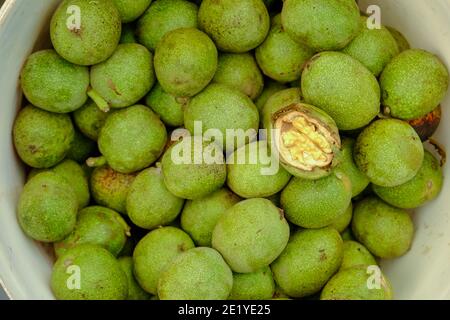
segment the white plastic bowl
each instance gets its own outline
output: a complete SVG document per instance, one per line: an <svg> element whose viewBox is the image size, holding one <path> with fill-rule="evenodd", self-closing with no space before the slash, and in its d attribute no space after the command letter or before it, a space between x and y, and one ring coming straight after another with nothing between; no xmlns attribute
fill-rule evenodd
<svg viewBox="0 0 450 320"><path fill-rule="evenodd" d="M49 47L48 34L48 21L59 0L7 0L0 13L0 184L0 278L9 296L14 299L53 299L49 284L52 263L45 248L26 237L22 232L16 220L16 205L24 180L23 168L14 151L11 134L14 119L21 104L21 94L18 79L21 68L28 55L34 50ZM382 262L383 269L393 283L396 299L450 299L450 223L449 219L450 205L450 179L446 179L443 190L439 198L420 210L416 210L414 217L416 233L411 251L402 258ZM361 7L365 8L371 4L378 4L382 9L382 23L395 27L403 32L411 42L412 46L425 49L437 54L450 69L450 0L361 0ZM444 101L444 115L441 126L435 137L446 149L450 151L450 126L447 115L450 107L450 96ZM449 176L449 166L445 167L445 175Z"/></svg>

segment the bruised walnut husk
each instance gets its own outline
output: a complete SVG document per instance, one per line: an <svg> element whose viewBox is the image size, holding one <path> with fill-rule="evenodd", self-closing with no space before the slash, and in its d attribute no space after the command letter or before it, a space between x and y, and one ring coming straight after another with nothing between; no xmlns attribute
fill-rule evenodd
<svg viewBox="0 0 450 320"><path fill-rule="evenodd" d="M415 130L421 139L423 141L427 141L435 132L439 126L441 120L442 112L441 106L439 106L429 113L424 116L420 118L408 121L408 122Z"/></svg>
<svg viewBox="0 0 450 320"><path fill-rule="evenodd" d="M341 142L336 124L333 119L321 110L313 106L301 103L296 103L282 109L275 113L272 119L272 145L275 144L281 164L294 176L310 179L318 179L328 175L333 167L337 164L336 160L341 147Z"/></svg>

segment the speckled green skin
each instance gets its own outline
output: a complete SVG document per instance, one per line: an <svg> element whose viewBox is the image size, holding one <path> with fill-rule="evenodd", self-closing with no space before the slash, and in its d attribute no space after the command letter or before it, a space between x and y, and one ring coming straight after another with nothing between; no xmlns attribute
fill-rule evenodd
<svg viewBox="0 0 450 320"><path fill-rule="evenodd" d="M385 27L390 31L390 32L396 41L400 52L410 49L410 45L408 41L404 35L396 29L392 27L388 26Z"/></svg>
<svg viewBox="0 0 450 320"><path fill-rule="evenodd" d="M119 255L123 248L130 232L130 228L122 217L117 212L107 208L98 206L92 206L84 209L79 212L77 218L77 222L75 228L71 234L63 240L54 244L55 253L59 257L66 253L69 249L82 244L92 244L100 246L106 249L115 256Z"/></svg>
<svg viewBox="0 0 450 320"><path fill-rule="evenodd" d="M393 207L375 197L368 197L355 205L352 226L352 230L357 240L363 244L371 253L380 258L387 259L395 258L404 255L410 248L412 242L414 231L414 225L407 211Z"/></svg>
<svg viewBox="0 0 450 320"><path fill-rule="evenodd" d="M218 59L218 52L213 42L205 33L193 28L182 28L171 31L162 38L157 47L155 53L154 64L157 77L159 82L165 91L179 97L190 97L195 95L204 89L212 80L217 69Z"/></svg>
<svg viewBox="0 0 450 320"><path fill-rule="evenodd" d="M421 167L424 156L424 150L420 139L416 132L408 123L394 119L383 119L374 122L361 133L356 142L354 149L354 158L356 163L359 168L370 180L374 184L387 187L397 186L411 180L417 173Z"/></svg>
<svg viewBox="0 0 450 320"><path fill-rule="evenodd" d="M158 282L158 297L162 300L223 300L227 299L231 291L233 283L233 276L231 271L219 253L213 249L204 247L189 250L183 253L176 258L174 260L162 274Z"/></svg>
<svg viewBox="0 0 450 320"><path fill-rule="evenodd" d="M87 90L89 86L89 70L85 67L75 65L63 59L53 50L44 50L36 52L29 56L22 70L20 77L21 85L24 93L28 101L34 105L47 111L59 113L66 113L71 112L83 106L87 99Z"/></svg>
<svg viewBox="0 0 450 320"><path fill-rule="evenodd" d="M396 41L387 28L383 26L379 29L369 29L367 26L367 17L360 17L361 25L361 31L343 50L343 52L351 56L359 61L371 71L376 77L380 74L388 63L397 55L399 54L399 49Z"/></svg>
<svg viewBox="0 0 450 320"><path fill-rule="evenodd" d="M153 294L157 294L157 289L158 281L163 271L167 270L167 268L177 256L190 249L194 248L194 243L188 235L180 229L172 227L163 227L150 232L138 243L133 254L134 268L134 272L136 279L142 288L148 292ZM195 273L200 272L196 269Z"/></svg>
<svg viewBox="0 0 450 320"><path fill-rule="evenodd" d="M373 191L382 199L386 202L396 207L407 209L417 208L434 199L439 195L443 185L443 173L438 160L429 152L425 150L424 160L422 165L415 177L403 184L395 187L382 187L374 185L372 187Z"/></svg>
<svg viewBox="0 0 450 320"><path fill-rule="evenodd" d="M271 266L275 281L287 295L297 298L309 296L318 292L339 268L341 264L343 255L343 242L338 232L331 228L302 230L296 232L291 238L286 248L280 256Z"/></svg>
<svg viewBox="0 0 450 320"><path fill-rule="evenodd" d="M75 225L78 208L78 202L76 194L70 184L61 176L52 172L45 172L37 175L26 183L20 197L18 205L18 217L19 223L23 230L29 237L42 242L52 242L61 240L67 236L73 229Z"/></svg>
<svg viewBox="0 0 450 320"><path fill-rule="evenodd" d="M338 172L333 172L332 174L324 178L316 180L311 180L298 178L294 178L283 191L281 195L281 203L287 219L292 223L305 228L321 228L330 225L340 216L346 212L351 200L351 183L349 179L345 174Z"/></svg>
<svg viewBox="0 0 450 320"><path fill-rule="evenodd" d="M277 147L274 144L272 140L272 126L275 124L278 117L289 111L294 110L306 115L320 122L334 140L335 141L331 146L333 157L331 164L325 167L315 167L309 171L294 167L281 159L280 160L281 165L292 175L299 178L314 180L329 176L339 162L340 156L340 140L339 131L335 122L329 115L322 110L314 106L299 102L295 102L296 96L295 89L291 92L285 91L276 94L267 102L263 112L264 127L268 129L267 132L269 144L272 150ZM289 104L288 99L292 99L291 105Z"/></svg>
<svg viewBox="0 0 450 320"><path fill-rule="evenodd" d="M317 51L339 50L346 46L358 33L360 29L359 17L360 17L359 9L356 2L344 0L288 0L284 2L282 13L282 20L283 26L287 33L295 40L300 43L304 43Z"/></svg>
<svg viewBox="0 0 450 320"><path fill-rule="evenodd" d="M232 206L240 201L239 197L227 189L223 188L203 198L191 201L187 201L183 209L181 217L181 226L192 238L198 246L202 246L211 247L211 241L213 230L221 216Z"/></svg>
<svg viewBox="0 0 450 320"><path fill-rule="evenodd" d="M244 273L255 272L267 266L275 260L285 248L289 238L289 226L283 215L282 211L276 207L267 199L255 198L242 201L230 208L226 212L219 220L213 232L212 239L213 248L219 251L234 272Z"/></svg>
<svg viewBox="0 0 450 320"><path fill-rule="evenodd" d="M74 138L71 144L71 146L67 154L66 159L70 159L82 164L97 150L97 145L95 142L84 135L77 129L74 132Z"/></svg>
<svg viewBox="0 0 450 320"><path fill-rule="evenodd" d="M221 159L220 163L207 163L204 158L202 162L196 164L194 160L199 157L198 146L202 146L202 137L188 137L170 147L165 153L162 159L162 169L166 186L171 193L181 198L192 200L202 198L220 189L224 184L226 180L226 165L219 147L215 148L216 152ZM174 162L179 154L183 154L184 149L192 151L188 157L190 163L184 163ZM203 144L203 151L208 153L205 149L213 145L205 142ZM180 153L177 152L181 149Z"/></svg>
<svg viewBox="0 0 450 320"><path fill-rule="evenodd" d="M149 168L137 175L130 188L127 198L127 213L132 222L136 225L142 228L151 230L159 226L166 225L173 221L183 209L184 200L175 196L166 188L161 170L158 168Z"/></svg>
<svg viewBox="0 0 450 320"><path fill-rule="evenodd" d="M67 115L51 113L29 105L20 111L15 121L13 131L14 146L21 159L28 165L34 168L49 168L62 161L70 149L74 138L74 129L70 117Z"/></svg>
<svg viewBox="0 0 450 320"><path fill-rule="evenodd" d="M228 157L227 166L228 173L227 178L227 183L231 190L243 198L263 198L271 196L281 191L287 184L290 180L291 176L281 165L275 175L265 175L260 172L265 168L267 169L272 165L261 163L262 160L266 161L270 154L266 141L257 141L244 146L235 151ZM254 159L258 163L252 164L250 159ZM239 163L240 159L245 160L245 163ZM261 159L261 154L264 155L264 159ZM275 158L270 161L278 161Z"/></svg>
<svg viewBox="0 0 450 320"><path fill-rule="evenodd" d="M100 131L104 124L107 118L110 113L106 113L100 110L97 106L93 101L89 99L83 107L77 110L73 114L73 118L76 125L84 135L93 140L97 142Z"/></svg>
<svg viewBox="0 0 450 320"><path fill-rule="evenodd" d="M253 55L249 53L233 54L235 53L222 53L219 57L217 70L213 80L213 82L225 85L238 90L248 96L253 100L257 98L262 92L264 85L264 81L263 76L259 68Z"/></svg>
<svg viewBox="0 0 450 320"><path fill-rule="evenodd" d="M293 87L295 88L291 88L279 91L270 96L265 104L262 109L262 119L263 127L267 129L272 128L272 119L275 113L280 110L292 104L299 103L302 101L302 95L301 90L297 87Z"/></svg>
<svg viewBox="0 0 450 320"><path fill-rule="evenodd" d="M301 85L302 91L305 101L322 109L330 115L336 122L340 130L351 130L363 127L371 122L380 111L380 89L377 80L372 73L363 66L360 62L346 54L338 52L325 52L314 56L305 68L302 74Z"/></svg>
<svg viewBox="0 0 450 320"><path fill-rule="evenodd" d="M137 105L124 109L120 110L110 115L107 119L100 133L98 141L99 148L110 166L117 171L124 173L136 172L149 166L157 160L163 151L167 140L167 132L164 125L156 114L151 111L148 107L141 105Z"/></svg>
<svg viewBox="0 0 450 320"><path fill-rule="evenodd" d="M263 42L269 31L270 27L270 18L267 9L262 1L258 0L204 0L200 7L198 16L200 28L210 35L220 50L226 52L240 53L247 52L257 47Z"/></svg>
<svg viewBox="0 0 450 320"><path fill-rule="evenodd" d="M390 284L386 277L382 274L381 288L377 288L369 289L367 283L373 275L367 273L367 268L365 266L347 269L346 269L339 272L329 281L322 291L320 298L322 300L391 300L393 297L392 289Z"/></svg>
<svg viewBox="0 0 450 320"><path fill-rule="evenodd" d="M344 232L345 229L350 225L353 213L353 206L351 202L350 204L343 214L342 214L336 218L330 226L330 227L334 228L340 233Z"/></svg>
<svg viewBox="0 0 450 320"><path fill-rule="evenodd" d="M284 84L274 81L270 79L266 79L265 81L263 90L259 97L255 100L255 104L257 108L260 112L260 120L262 120L262 111L264 106L270 97L276 93L283 90L288 89L288 87Z"/></svg>
<svg viewBox="0 0 450 320"><path fill-rule="evenodd" d="M264 42L256 49L255 54L259 67L261 68L265 75L273 79L284 83L298 80L300 78L304 64L314 55L315 51L303 44L295 42L284 30L281 24L281 15L276 15L272 20L272 24L270 32Z"/></svg>
<svg viewBox="0 0 450 320"><path fill-rule="evenodd" d="M268 300L272 298L274 294L275 290L275 285L270 267L266 267L254 273L239 274L237 273L233 274L233 285L229 300Z"/></svg>
<svg viewBox="0 0 450 320"><path fill-rule="evenodd" d="M127 277L128 281L128 293L127 300L150 300L151 295L142 289L139 285L135 279L134 274L134 268L133 259L130 257L122 257L118 260L122 269L125 273Z"/></svg>
<svg viewBox="0 0 450 320"><path fill-rule="evenodd" d="M377 265L377 262L373 256L368 250L368 249L358 242L349 240L351 241L344 241L343 250L343 259L340 270L342 270L359 266L370 266Z"/></svg>
<svg viewBox="0 0 450 320"><path fill-rule="evenodd" d="M157 0L152 3L150 7L141 18L137 21L137 33L139 42L146 46L149 50L154 51L165 34L174 30L181 28L197 28L197 21L198 7L193 3L183 0Z"/></svg>
<svg viewBox="0 0 450 320"><path fill-rule="evenodd" d="M193 98L185 110L184 119L185 117L185 126L193 135L194 131L194 121L202 121L203 133L210 129L214 129L218 130L222 133L224 142L223 147L225 150L235 149L249 142L244 140L235 138L234 141L226 141L226 129L242 129L244 132L250 129L257 130L259 126L259 114L257 109L253 102L245 95L237 90L221 84L211 84L202 92Z"/></svg>
<svg viewBox="0 0 450 320"><path fill-rule="evenodd" d="M126 199L131 185L135 178L136 174L123 174L118 172L107 166L97 167L92 173L90 180L90 188L92 196L97 203L117 211L123 214L126 214Z"/></svg>
<svg viewBox="0 0 450 320"><path fill-rule="evenodd" d="M67 159L50 169L34 169L28 174L28 179L31 179L39 173L49 171L56 173L61 176L65 179L67 183L71 185L77 197L79 209L86 207L89 203L90 197L89 189L89 185L87 177L84 171L80 165L74 161L69 159Z"/></svg>
<svg viewBox="0 0 450 320"><path fill-rule="evenodd" d="M119 43L122 44L133 43L137 43L134 27L132 24L123 24L122 27L121 37Z"/></svg>
<svg viewBox="0 0 450 320"><path fill-rule="evenodd" d="M385 108L385 112L396 118L408 120L422 117L433 110L441 101L444 97L447 91L449 82L449 76L448 71L438 57L426 51L418 49L411 49L403 52L393 59L386 67L380 77L380 84L382 92L382 103Z"/></svg>
<svg viewBox="0 0 450 320"><path fill-rule="evenodd" d="M56 298L60 300L122 300L126 299L128 292L128 281L125 273L116 259L110 252L98 246L85 244L76 247L70 250L58 259L54 266L51 281L51 288ZM76 274L68 268L73 267L79 267L80 283L80 289L69 289L67 284L72 282L71 280Z"/></svg>
<svg viewBox="0 0 450 320"><path fill-rule="evenodd" d="M133 44L120 44L112 56L104 62L96 65L92 67L90 75L92 88L104 99L105 99L110 107L115 108L121 108L130 106L136 103L147 94L155 83L155 76L153 68L153 56L143 45L131 43Z"/></svg>
<svg viewBox="0 0 450 320"><path fill-rule="evenodd" d="M141 16L146 10L149 6L153 0L112 0L118 9L121 17L122 22L125 23L131 22L135 20Z"/></svg>
<svg viewBox="0 0 450 320"><path fill-rule="evenodd" d="M368 186L370 182L366 175L362 172L358 168L353 159L353 152L355 144L355 140L350 138L343 138L342 141L342 150L340 156L338 168L348 176L351 182L352 186L352 197L356 197L358 195Z"/></svg>
<svg viewBox="0 0 450 320"><path fill-rule="evenodd" d="M146 103L155 113L159 115L161 119L167 126L174 127L180 127L184 125L184 110L189 102L189 99L183 98L178 98L164 91L160 84L156 82L156 84L146 98Z"/></svg>
<svg viewBox="0 0 450 320"><path fill-rule="evenodd" d="M121 18L118 10L111 0L98 1L82 0L65 0L59 5L52 18L50 28L50 32L51 40L56 51L65 59L73 63L81 65L93 65L104 61L112 55L119 42L121 34ZM81 15L81 30L70 30L67 26L67 20L71 15L67 14L69 6L79 6Z"/></svg>

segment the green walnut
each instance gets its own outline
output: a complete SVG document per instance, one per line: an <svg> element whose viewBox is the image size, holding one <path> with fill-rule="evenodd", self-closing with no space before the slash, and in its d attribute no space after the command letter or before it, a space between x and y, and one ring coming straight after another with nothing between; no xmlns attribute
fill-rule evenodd
<svg viewBox="0 0 450 320"><path fill-rule="evenodd" d="M295 42L284 30L281 23L281 15L277 15L272 18L272 25L269 34L263 43L256 49L255 54L259 66L265 75L277 81L284 83L296 81L300 79L303 67L308 60L314 55L315 51L303 44Z"/></svg>
<svg viewBox="0 0 450 320"><path fill-rule="evenodd" d="M340 233L344 232L349 226L351 223L352 218L353 214L353 205L351 202L350 204L343 214L339 215L329 226L335 229Z"/></svg>
<svg viewBox="0 0 450 320"><path fill-rule="evenodd" d="M386 27L390 32L396 41L399 49L399 52L402 52L411 48L409 43L405 36L399 31L393 27L387 26Z"/></svg>
<svg viewBox="0 0 450 320"><path fill-rule="evenodd" d="M59 175L65 179L67 183L71 185L77 197L79 205L79 210L85 207L89 204L90 198L89 187L89 183L86 175L83 169L79 164L72 160L67 159L55 166L49 169L35 169L31 170L28 176L28 179L31 179L39 173L51 171Z"/></svg>
<svg viewBox="0 0 450 320"><path fill-rule="evenodd" d="M225 188L223 188L215 192L202 198L187 201L183 209L181 216L181 226L183 230L187 232L198 246L202 246L211 247L211 241L213 230L221 216L231 207L240 201L240 198L232 192Z"/></svg>
<svg viewBox="0 0 450 320"><path fill-rule="evenodd" d="M71 233L75 226L78 209L78 200L75 191L65 178L58 174L53 172L44 172L36 175L26 183L20 196L18 204L18 217L19 223L24 232L30 237L38 241L45 242L53 242L62 240Z"/></svg>
<svg viewBox="0 0 450 320"><path fill-rule="evenodd" d="M339 164L338 166L339 170L345 173L349 178L351 182L352 188L352 198L357 196L366 189L370 182L367 176L359 169L354 160L353 156L353 152L355 144L355 140L350 138L343 138L342 141L342 150L340 154Z"/></svg>
<svg viewBox="0 0 450 320"><path fill-rule="evenodd" d="M344 241L343 252L343 259L340 270L361 266L376 266L377 262L373 256L368 250L368 249L358 242L350 240L346 240L348 241Z"/></svg>
<svg viewBox="0 0 450 320"><path fill-rule="evenodd" d="M262 92L264 85L263 76L259 68L253 55L249 53L242 53L238 54L230 53L223 53L219 55L218 67L213 79L213 82L228 86L238 90L248 96L250 99L255 100Z"/></svg>
<svg viewBox="0 0 450 320"><path fill-rule="evenodd" d="M140 43L146 46L149 50L154 51L165 34L174 30L182 28L197 28L197 20L198 8L195 4L185 0L155 0L148 9L137 22L137 28L136 32Z"/></svg>
<svg viewBox="0 0 450 320"><path fill-rule="evenodd" d="M277 258L284 249L289 239L289 226L283 215L283 212L272 204L269 200L260 198L255 198L242 201L230 208L226 212L218 221L214 229L212 237L212 246L220 252L231 268L234 272L245 273L254 272L269 265Z"/></svg>
<svg viewBox="0 0 450 320"><path fill-rule="evenodd" d="M161 119L167 126L172 127L180 127L184 125L184 111L190 101L189 98L183 98L177 97L164 91L160 84L156 82L156 84L146 98L146 103L155 113L159 115Z"/></svg>
<svg viewBox="0 0 450 320"><path fill-rule="evenodd" d="M93 166L106 163L115 170L122 173L132 173L143 169L154 163L162 153L167 140L167 132L165 126L156 114L151 111L148 107L141 105L136 105L115 112L108 117L100 133L98 144L103 157L91 160L90 164Z"/></svg>
<svg viewBox="0 0 450 320"><path fill-rule="evenodd" d="M126 205L128 216L133 223L143 229L153 229L159 226L167 225L177 218L183 207L184 199L179 198L169 192L165 185L163 176L160 168L149 168L138 174L131 185L127 196Z"/></svg>
<svg viewBox="0 0 450 320"><path fill-rule="evenodd" d="M137 282L134 275L134 267L133 258L126 256L128 257L122 257L118 259L119 264L126 275L128 280L128 295L126 300L150 300L151 295L141 288Z"/></svg>
<svg viewBox="0 0 450 320"><path fill-rule="evenodd" d="M407 209L417 208L434 199L439 195L443 185L443 173L439 162L429 151L425 151L423 163L417 174L409 181L401 185L393 187L382 187L375 185L372 186L373 191L382 199L386 202L396 207Z"/></svg>
<svg viewBox="0 0 450 320"><path fill-rule="evenodd" d="M155 82L155 77L153 67L153 56L143 45L132 43L130 44L120 44L114 53L108 60L91 67L90 77L92 89L89 93L90 97L95 101L100 109L107 112L111 108L121 108L130 106L136 103L144 97L150 90Z"/></svg>
<svg viewBox="0 0 450 320"><path fill-rule="evenodd" d="M287 0L283 2L282 17L282 22L284 30L296 41L307 45L317 51L324 51L339 50L345 47L358 33L361 27L359 21L360 15L358 6L355 1L331 0Z"/></svg>
<svg viewBox="0 0 450 320"><path fill-rule="evenodd" d="M68 113L78 109L87 101L87 92L89 85L89 72L87 67L78 66L67 61L62 58L53 50L43 50L34 53L28 57L22 70L20 77L22 89L28 101L34 105L47 111L58 113Z"/></svg>
<svg viewBox="0 0 450 320"><path fill-rule="evenodd" d="M342 51L356 59L369 69L375 76L379 76L388 63L396 56L399 54L399 49L395 39L386 27L382 26L379 28L368 28L367 23L368 17L361 17L361 31Z"/></svg>
<svg viewBox="0 0 450 320"><path fill-rule="evenodd" d="M97 204L107 207L126 215L126 201L131 185L137 174L125 174L118 172L107 166L102 166L94 169L90 178L90 189L93 198Z"/></svg>
<svg viewBox="0 0 450 320"><path fill-rule="evenodd" d="M237 273L233 274L233 285L230 296L229 295L229 300L270 300L273 296L275 292L275 285L271 269L268 266L256 272L241 274Z"/></svg>
<svg viewBox="0 0 450 320"><path fill-rule="evenodd" d="M257 108L260 112L260 120L262 120L262 116L261 116L263 108L266 103L270 97L276 93L286 89L288 89L286 85L269 79L266 79L265 81L263 90L259 97L255 100L255 104Z"/></svg>
<svg viewBox="0 0 450 320"><path fill-rule="evenodd" d="M93 100L89 99L84 106L80 108L73 113L73 119L76 125L81 132L87 137L97 142L101 129L104 125L106 119L111 113L107 113L100 110L97 105Z"/></svg>
<svg viewBox="0 0 450 320"><path fill-rule="evenodd" d="M351 183L348 177L337 170L330 175L321 179L313 180L298 178L294 178L282 192L281 197L281 201L282 207L285 211L286 218L293 224L306 228L320 228L325 227L331 224L338 218L345 213L349 206L351 201Z"/></svg>
<svg viewBox="0 0 450 320"><path fill-rule="evenodd" d="M272 156L267 145L266 141L257 141L246 145L238 149L230 155L227 160L227 167L228 171L227 178L227 185L236 194L244 198L263 198L271 196L281 191L287 184L292 176L283 167L279 166L277 159Z"/></svg>
<svg viewBox="0 0 450 320"><path fill-rule="evenodd" d="M114 3L119 11L121 18L122 22L125 23L131 22L135 20L141 16L149 6L152 0L113 0Z"/></svg>
<svg viewBox="0 0 450 320"><path fill-rule="evenodd" d="M356 239L364 245L371 253L380 258L387 259L395 258L404 255L410 248L412 242L414 231L414 225L408 212L403 209L393 207L379 199L375 197L368 197L356 204L354 210L352 225L352 229Z"/></svg>
<svg viewBox="0 0 450 320"><path fill-rule="evenodd" d="M198 15L198 20L200 28L206 32L214 41L219 50L224 52L241 53L247 52L259 46L265 40L270 28L270 18L267 9L262 1L258 0L205 0L201 3Z"/></svg>
<svg viewBox="0 0 450 320"><path fill-rule="evenodd" d="M306 297L316 293L322 288L339 268L341 264L343 255L343 242L339 234L335 229L329 228L318 229L300 230L293 234L285 250L271 266L275 281L287 295L296 298Z"/></svg>
<svg viewBox="0 0 450 320"><path fill-rule="evenodd" d="M34 168L50 168L62 161L70 150L74 137L74 129L69 115L51 113L30 105L20 110L13 127L13 139L15 148L22 161Z"/></svg>
<svg viewBox="0 0 450 320"><path fill-rule="evenodd" d="M119 11L112 0L95 1L87 0L63 0L56 10L51 20L50 29L50 34L52 43L56 51L65 59L75 64L82 65L93 65L104 61L112 55L116 48L119 42L121 34L121 20Z"/></svg>
<svg viewBox="0 0 450 320"><path fill-rule="evenodd" d="M379 285L374 284L372 288L368 283L372 283L373 274L367 272L367 268L363 266L359 267L351 268L340 271L330 279L330 280L323 289L320 298L322 300L390 300L393 298L393 294L391 285L387 278L382 273L379 278Z"/></svg>
<svg viewBox="0 0 450 320"><path fill-rule="evenodd" d="M218 59L218 55L217 50L212 40L204 33L194 28L182 28L171 31L164 36L159 43L155 51L154 64L157 78L160 84L165 91L179 97L190 97L195 95L204 89L212 80L217 69Z"/></svg>
<svg viewBox="0 0 450 320"><path fill-rule="evenodd" d="M203 141L202 137L186 137L180 141L171 146L165 153L162 159L162 169L165 183L167 188L171 193L180 198L192 200L204 197L220 189L224 184L226 180L226 166L223 154L221 148L214 143L210 143Z"/></svg>
<svg viewBox="0 0 450 320"><path fill-rule="evenodd" d="M160 276L167 269L174 259L184 252L194 248L194 243L188 235L180 229L172 227L163 227L149 232L145 237L140 240L135 249L133 254L134 268L134 273L138 282L143 289L148 292L153 294L157 294L157 287Z"/></svg>
<svg viewBox="0 0 450 320"><path fill-rule="evenodd" d="M257 130L259 126L259 114L256 107L249 97L237 90L221 84L214 84L210 85L203 91L192 99L185 110L184 116L185 126L192 134L196 134L195 130L196 122L201 125L204 134L210 130L216 135L221 135L222 141L216 141L220 144L223 140L222 148L228 151L232 151L245 144L257 134ZM232 130L233 135L227 137L227 130ZM246 136L241 138L240 132Z"/></svg>
<svg viewBox="0 0 450 320"><path fill-rule="evenodd" d="M223 300L227 299L232 289L233 279L232 272L220 254L213 249L204 247L199 247L187 251L179 255L163 272L158 282L158 297L162 300Z"/></svg>
<svg viewBox="0 0 450 320"><path fill-rule="evenodd" d="M51 288L56 298L60 300L123 300L127 298L128 292L128 281L125 273L116 258L109 252L105 249L95 245L85 244L73 248L69 250L57 260L53 268L51 279Z"/></svg>
<svg viewBox="0 0 450 320"><path fill-rule="evenodd" d="M81 244L92 244L100 246L106 249L117 257L122 250L130 234L130 228L120 214L108 208L98 206L86 207L78 213L77 222L73 231L70 235L63 240L54 244L55 253L59 258L70 249Z"/></svg>
<svg viewBox="0 0 450 320"><path fill-rule="evenodd" d="M322 52L313 57L307 64L302 72L301 85L302 91L305 101L324 110L336 121L337 125L340 130L351 130L363 127L370 123L380 113L380 88L377 80L373 74L363 65L357 60L346 54L339 52Z"/></svg>
<svg viewBox="0 0 450 320"><path fill-rule="evenodd" d="M449 75L446 66L440 61L438 57L426 51L418 49L410 49L403 52L393 59L386 67L380 77L380 84L382 92L382 103L384 107L384 112L396 118L407 120L419 118L427 114L437 107L447 92L449 80Z"/></svg>
<svg viewBox="0 0 450 320"><path fill-rule="evenodd" d="M67 153L66 158L74 161L81 164L84 164L86 160L94 154L97 150L97 144L92 140L87 137L83 134L76 128L74 131L74 138L71 144L71 147Z"/></svg>
<svg viewBox="0 0 450 320"><path fill-rule="evenodd" d="M359 136L354 147L354 159L358 167L370 180L374 184L385 187L391 187L400 185L412 179L421 168L424 156L424 150L420 139L416 132L408 123L394 119L382 119L374 122L363 131Z"/></svg>

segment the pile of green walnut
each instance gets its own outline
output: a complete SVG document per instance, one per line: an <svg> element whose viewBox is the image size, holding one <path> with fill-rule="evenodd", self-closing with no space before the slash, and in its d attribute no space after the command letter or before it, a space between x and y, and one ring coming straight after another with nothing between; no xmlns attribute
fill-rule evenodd
<svg viewBox="0 0 450 320"><path fill-rule="evenodd" d="M400 257L409 251L415 231L410 211L438 197L444 179L438 159L422 145L439 126L440 104L448 88L448 71L436 55L420 49L411 49L404 35L392 28L369 29L354 0L297 0L273 1L251 0L63 0L52 17L50 32L53 48L32 53L24 66L19 80L28 104L19 112L12 132L17 153L30 170L18 204L18 220L24 232L31 238L53 246L56 257L50 285L57 299L282 299L310 297L324 299L393 299L393 291L388 279L381 274L378 287L368 287L369 270L381 260ZM266 139L214 143L202 136L187 136L171 142L171 131L182 127L193 133L198 120L205 130L267 130ZM180 163L172 156L178 149L197 145L214 151L216 162ZM280 167L272 176L263 174L267 164L257 154L278 155ZM71 5L80 7L81 25L67 24ZM241 164L226 160L256 157L258 161ZM77 281L73 270L79 270L79 286L69 286ZM195 148L185 156L193 161Z"/></svg>

